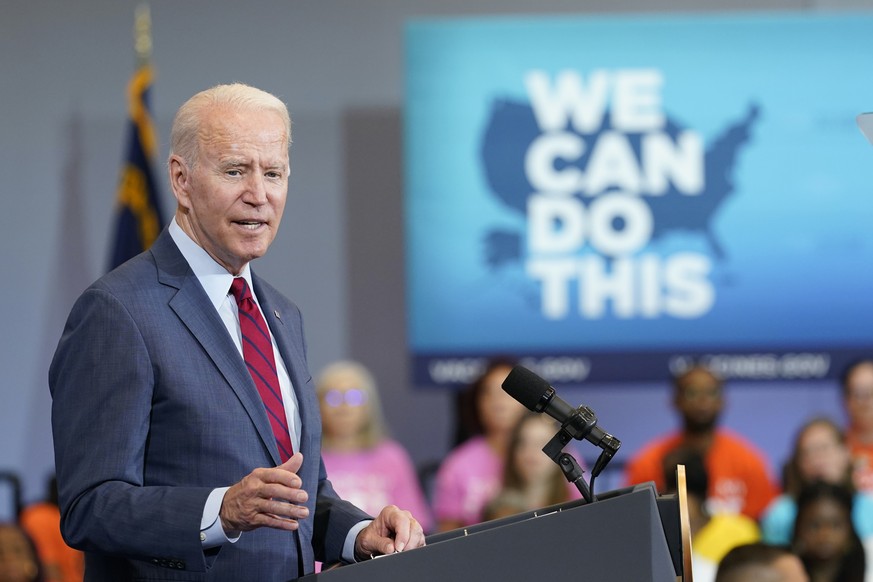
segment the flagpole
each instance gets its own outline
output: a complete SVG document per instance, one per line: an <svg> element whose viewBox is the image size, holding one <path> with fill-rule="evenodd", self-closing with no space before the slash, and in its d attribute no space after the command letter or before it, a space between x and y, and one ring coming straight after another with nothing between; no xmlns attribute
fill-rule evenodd
<svg viewBox="0 0 873 582"><path fill-rule="evenodd" d="M151 25L150 8L148 3L144 2L138 5L135 11L134 36L134 46L137 59L137 66L141 67L145 65L150 61L152 49Z"/></svg>
<svg viewBox="0 0 873 582"><path fill-rule="evenodd" d="M136 6L133 31L133 41L136 58L136 68L127 88L129 115L127 152L122 168L116 195L116 219L114 243L110 252L109 268L112 269L150 247L163 228L164 223L161 209L158 183L152 165L158 152L157 136L149 105L148 94L152 84L153 74L151 63L152 44L150 11L148 2L143 2Z"/></svg>

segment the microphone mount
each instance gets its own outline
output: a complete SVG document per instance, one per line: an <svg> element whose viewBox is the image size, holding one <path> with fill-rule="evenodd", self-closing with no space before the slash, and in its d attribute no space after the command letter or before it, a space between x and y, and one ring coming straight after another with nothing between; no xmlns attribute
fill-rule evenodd
<svg viewBox="0 0 873 582"><path fill-rule="evenodd" d="M542 449L560 468L568 482L572 483L577 487L586 503L591 503L593 500L591 489L584 479L584 471L572 455L562 450L573 437L566 431L562 427L556 434Z"/></svg>
<svg viewBox="0 0 873 582"><path fill-rule="evenodd" d="M558 432L542 450L560 467L567 480L575 485L586 501L590 503L594 500L594 481L611 460L621 445L618 439L598 427L596 414L590 407L582 405L571 411ZM583 477L584 471L572 455L561 450L572 440L587 440L600 448L601 452L592 469L589 483L586 484ZM555 390L551 386L543 394L536 406L537 413L544 411L555 395Z"/></svg>

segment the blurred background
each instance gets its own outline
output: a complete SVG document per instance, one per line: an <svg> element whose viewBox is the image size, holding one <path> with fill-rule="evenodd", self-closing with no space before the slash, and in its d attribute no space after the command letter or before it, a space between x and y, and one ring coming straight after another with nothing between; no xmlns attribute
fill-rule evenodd
<svg viewBox="0 0 873 582"><path fill-rule="evenodd" d="M154 78L151 99L159 140L157 173L164 213L171 217L174 206L163 170L172 115L182 102L198 91L221 82L241 81L268 90L287 102L294 122L291 185L283 226L270 252L253 267L300 306L306 321L311 373L339 358L354 358L366 364L377 378L390 430L420 465L440 459L450 447L455 413L452 387L416 386L412 369L408 334L404 205L404 26L410 19L507 16L621 16L639 13L748 15L763 10L809 15L835 11L873 9L873 2L833 0L591 0L586 2L550 0L333 0L305 1L151 0ZM116 190L126 142L127 84L135 68L132 28L136 2L112 0L7 0L0 23L0 170L4 176L1 251L8 276L1 290L4 307L0 356L0 468L22 476L24 502L40 497L53 466L47 369L70 308L81 291L106 270L112 243ZM729 382L724 425L736 429L765 451L775 468L785 459L794 429L815 412L843 418L838 385L832 374L822 379ZM627 382L584 382L562 386L561 396L570 403L591 405L604 428L624 441L617 462L678 422L670 403L669 369ZM873 167L873 150L858 133L857 146ZM844 211L871 214L871 206ZM873 93L866 94L867 110L873 109Z"/></svg>

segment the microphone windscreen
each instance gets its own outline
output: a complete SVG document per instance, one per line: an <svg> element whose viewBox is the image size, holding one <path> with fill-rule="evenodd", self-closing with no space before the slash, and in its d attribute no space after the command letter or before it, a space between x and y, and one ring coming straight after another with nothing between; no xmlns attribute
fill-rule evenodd
<svg viewBox="0 0 873 582"><path fill-rule="evenodd" d="M535 411L541 411L537 408L542 398L550 388L550 386L547 381L522 366L515 366L511 371L502 384L504 391L506 392L530 410Z"/></svg>

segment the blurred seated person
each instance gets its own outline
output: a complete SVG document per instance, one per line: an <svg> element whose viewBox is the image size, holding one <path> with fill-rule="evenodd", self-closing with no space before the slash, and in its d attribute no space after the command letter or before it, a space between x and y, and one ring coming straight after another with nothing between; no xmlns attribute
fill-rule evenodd
<svg viewBox="0 0 873 582"><path fill-rule="evenodd" d="M757 542L735 547L723 558L719 564L715 582L809 582L809 579L799 558L786 547Z"/></svg>
<svg viewBox="0 0 873 582"><path fill-rule="evenodd" d="M23 529L15 523L0 523L0 582L45 582L42 566L32 541Z"/></svg>
<svg viewBox="0 0 873 582"><path fill-rule="evenodd" d="M785 470L785 492L774 500L765 511L761 520L762 536L765 542L776 544L788 544L791 540L797 509L797 498L803 487L816 481L824 481L843 486L854 493L853 501L852 522L862 539L873 536L873 495L855 491L853 484L851 455L842 432L835 422L827 418L819 417L809 421L802 426L796 436L791 456Z"/></svg>
<svg viewBox="0 0 873 582"><path fill-rule="evenodd" d="M366 511L375 515L383 507L391 504L406 508L414 515L426 532L433 528L433 519L408 452L400 443L388 437L376 382L368 369L358 362L340 361L327 366L322 372L316 385L322 420L322 455L328 476L339 495Z"/></svg>
<svg viewBox="0 0 873 582"><path fill-rule="evenodd" d="M865 574L867 567L864 546L852 524L852 493L844 487L821 481L805 486L798 496L798 506L791 548L801 559L811 582L862 582L873 579L873 575Z"/></svg>
<svg viewBox="0 0 873 582"><path fill-rule="evenodd" d="M509 357L498 356L488 360L483 369L468 386L458 390L455 395L454 409L454 428L450 448L454 448L462 444L471 438L481 436L484 431L480 414L476 403L481 391L481 384L484 378L488 375L490 370L511 370L517 363Z"/></svg>
<svg viewBox="0 0 873 582"><path fill-rule="evenodd" d="M762 511L777 494L769 466L763 454L743 437L717 425L724 406L723 383L708 367L696 365L675 377L673 404L681 417L682 429L658 438L646 445L628 463L626 469L626 483L630 485L654 480L659 491L664 491L663 461L667 452L678 447L695 450L703 456L709 478L708 506L712 513L742 513L757 520Z"/></svg>
<svg viewBox="0 0 873 582"><path fill-rule="evenodd" d="M502 383L513 367L510 361L496 360L489 363L486 369L471 385L469 403L475 418L473 436L451 450L441 464L437 473L434 489L434 509L438 531L445 531L480 522L485 504L496 495L500 488L504 462L512 429L524 413L526 409L502 389Z"/></svg>
<svg viewBox="0 0 873 582"><path fill-rule="evenodd" d="M61 535L60 526L60 510L58 506L57 478L53 475L48 481L47 495L44 501L31 504L24 508L19 517L20 524L34 542L40 559L44 568L46 582L82 582L84 575L84 554L68 546Z"/></svg>
<svg viewBox="0 0 873 582"><path fill-rule="evenodd" d="M848 445L853 458L855 485L857 489L873 493L873 359L864 359L849 365L843 373L841 380L844 407L848 418L848 424L846 434Z"/></svg>
<svg viewBox="0 0 873 582"><path fill-rule="evenodd" d="M581 494L575 486L567 480L560 468L542 449L559 430L561 426L546 415L530 412L521 417L511 435L504 466L501 490L483 509L482 521L492 520L581 498Z"/></svg>
<svg viewBox="0 0 873 582"><path fill-rule="evenodd" d="M685 465L687 503L692 543L692 569L695 582L711 582L715 580L717 567L722 558L735 546L756 542L761 538L757 523L752 519L742 514L720 513L711 513L707 507L707 493L709 489L708 475L704 460L697 450L680 447L667 453L664 459L663 471L665 484L665 493L676 493L678 489L676 469L678 465Z"/></svg>

